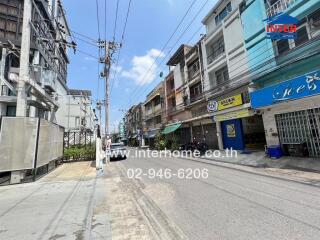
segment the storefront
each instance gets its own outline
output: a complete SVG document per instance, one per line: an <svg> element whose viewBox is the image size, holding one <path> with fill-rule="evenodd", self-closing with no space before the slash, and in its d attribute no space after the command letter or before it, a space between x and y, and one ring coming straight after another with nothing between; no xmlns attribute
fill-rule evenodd
<svg viewBox="0 0 320 240"><path fill-rule="evenodd" d="M222 99L217 101L212 100L208 102L208 111L212 112L214 121L216 122L217 128L217 132L219 143L219 148L222 149L231 149L230 148L238 150L251 149L263 149L266 143L263 125L262 117L252 110L249 102L246 97L248 92L243 92Z"/></svg>
<svg viewBox="0 0 320 240"><path fill-rule="evenodd" d="M252 92L250 96L253 108L258 109L263 113L263 119L267 142L268 146L280 146L284 153L290 155L301 156L320 157L320 70L318 70L292 79L287 81Z"/></svg>

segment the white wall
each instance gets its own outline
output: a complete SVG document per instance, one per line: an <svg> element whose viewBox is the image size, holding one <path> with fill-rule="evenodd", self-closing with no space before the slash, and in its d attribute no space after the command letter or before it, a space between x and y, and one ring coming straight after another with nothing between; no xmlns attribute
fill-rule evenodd
<svg viewBox="0 0 320 240"><path fill-rule="evenodd" d="M177 64L173 71L174 71L174 75L175 89L177 89L181 87L183 83L182 78L180 66L180 64Z"/></svg>
<svg viewBox="0 0 320 240"><path fill-rule="evenodd" d="M67 90L57 79L56 84L56 92L58 96L58 102L60 106L56 114L55 122L59 125L60 125L66 128L67 126L67 122L66 118L67 114Z"/></svg>
<svg viewBox="0 0 320 240"><path fill-rule="evenodd" d="M245 48L243 32L239 11L237 10L227 19L223 25L223 32L225 45L225 49L227 56L229 75L231 79L247 71L248 69L247 61L247 57Z"/></svg>

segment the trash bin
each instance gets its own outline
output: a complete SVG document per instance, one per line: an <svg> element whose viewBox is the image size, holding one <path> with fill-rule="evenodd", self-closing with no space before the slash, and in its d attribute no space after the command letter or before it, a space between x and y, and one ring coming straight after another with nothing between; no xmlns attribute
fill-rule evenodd
<svg viewBox="0 0 320 240"><path fill-rule="evenodd" d="M282 157L283 155L282 151L281 146L275 145L271 146L268 146L267 148L269 157L272 158L273 158L277 159Z"/></svg>

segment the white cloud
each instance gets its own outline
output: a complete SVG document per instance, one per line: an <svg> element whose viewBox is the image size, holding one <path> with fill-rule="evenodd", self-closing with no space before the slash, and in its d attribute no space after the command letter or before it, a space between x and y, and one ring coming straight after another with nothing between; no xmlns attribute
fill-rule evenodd
<svg viewBox="0 0 320 240"><path fill-rule="evenodd" d="M118 88L119 84L119 75L120 75L122 71L122 67L120 66L114 67L116 66L112 66L111 69L110 74L110 78L113 82L114 80L114 87ZM116 79L113 79L114 78Z"/></svg>
<svg viewBox="0 0 320 240"><path fill-rule="evenodd" d="M130 70L122 72L122 76L133 79L137 85L143 86L152 82L156 79L157 75L157 64L155 63L154 62L157 57L161 57L161 58L165 56L164 53L156 49L152 49L148 51L146 55L142 56L134 56L132 60L132 67Z"/></svg>
<svg viewBox="0 0 320 240"><path fill-rule="evenodd" d="M98 60L92 57L87 56L83 59L86 61L96 61Z"/></svg>

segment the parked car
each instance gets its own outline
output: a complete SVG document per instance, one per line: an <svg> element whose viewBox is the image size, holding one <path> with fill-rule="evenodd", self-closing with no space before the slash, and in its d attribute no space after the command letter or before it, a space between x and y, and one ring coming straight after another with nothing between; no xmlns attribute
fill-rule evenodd
<svg viewBox="0 0 320 240"><path fill-rule="evenodd" d="M126 153L126 149L124 143L120 142L122 143L112 143L110 147L109 154L110 160L119 159L126 159L127 157Z"/></svg>

